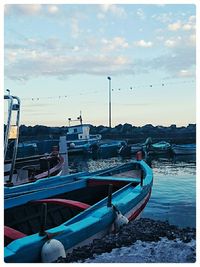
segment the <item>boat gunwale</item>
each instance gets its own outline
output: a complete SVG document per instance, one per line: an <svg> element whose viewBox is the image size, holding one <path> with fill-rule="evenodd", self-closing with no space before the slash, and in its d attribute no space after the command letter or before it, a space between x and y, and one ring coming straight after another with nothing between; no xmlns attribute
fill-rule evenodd
<svg viewBox="0 0 200 267"><path fill-rule="evenodd" d="M61 240L69 235L74 233L73 228L75 229L77 228L77 224L82 226L82 230L84 229L84 220L87 220L85 227L91 227L92 223L96 224L100 222L107 227L111 224L114 218L114 213L112 207L107 207L106 203L108 197L106 197L101 200L90 207L69 220L59 225L48 230L47 232L52 234L57 233L56 239ZM129 183L113 193L112 197L113 201L122 194L122 195L127 193L127 191L131 190L131 194L136 195L132 201L133 203L138 197L136 204L132 203L132 208L136 205L150 193L153 182L153 174L151 168L143 161L135 161L140 164L141 168L145 173L145 177L143 181L143 186L139 184L133 188L131 183ZM45 241L45 237L39 236L37 232L36 234L30 235L19 239L12 242L7 246L5 248L4 252L5 258L11 256L21 249L21 248L31 244L41 248ZM91 216L95 213L101 214L101 216ZM88 222L89 217L91 222ZM118 201L118 205L121 203ZM104 222L102 218L105 218ZM102 225L99 226L101 229Z"/></svg>

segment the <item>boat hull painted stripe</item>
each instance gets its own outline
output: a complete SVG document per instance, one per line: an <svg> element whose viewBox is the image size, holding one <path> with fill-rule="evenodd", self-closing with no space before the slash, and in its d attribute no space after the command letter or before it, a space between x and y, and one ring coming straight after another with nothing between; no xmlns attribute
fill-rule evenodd
<svg viewBox="0 0 200 267"><path fill-rule="evenodd" d="M25 237L27 235L10 227L6 226L4 226L4 237L5 237L11 240L14 240Z"/></svg>
<svg viewBox="0 0 200 267"><path fill-rule="evenodd" d="M109 232L112 228L116 215L113 209L107 206L107 197L106 197L89 208L62 224L48 230L48 234L60 233L55 238L62 242L66 250L78 246L87 240L91 242L94 239L99 236L102 236ZM113 193L112 198L112 202L120 211L131 219L137 218L145 206L150 196L153 179L152 171L146 163L142 161L137 161L137 162L145 172L143 187L138 184L135 188L131 183ZM40 237L37 233L12 242L4 249L5 262L38 262L40 257L41 249L45 241L45 237ZM25 203L30 200L35 200L54 196L58 193L61 194L72 189L74 190L74 181L64 186L60 184L50 190L49 188L33 194L28 194L24 196L18 197L5 201L5 206L10 207L16 206ZM87 181L79 181L77 183L77 187L82 188L87 186ZM112 168L112 172L116 173L116 169ZM109 176L111 172L109 169ZM100 173L103 174L104 170Z"/></svg>
<svg viewBox="0 0 200 267"><path fill-rule="evenodd" d="M68 253L72 252L73 249L87 245L93 242L93 240L102 238L103 237L107 234L113 231L114 229L114 222L111 226L106 229L103 230L90 237L83 241L77 244L66 251ZM123 216L126 216L129 220L130 221L135 219L140 215L142 211L145 207L149 200L151 193L151 189L150 191L144 199L136 206Z"/></svg>
<svg viewBox="0 0 200 267"><path fill-rule="evenodd" d="M150 191L143 201L140 202L142 202L136 209L132 209L132 211L127 215L129 216L125 216L129 219L129 221L136 219L140 214L147 204L150 198L151 194L151 189Z"/></svg>

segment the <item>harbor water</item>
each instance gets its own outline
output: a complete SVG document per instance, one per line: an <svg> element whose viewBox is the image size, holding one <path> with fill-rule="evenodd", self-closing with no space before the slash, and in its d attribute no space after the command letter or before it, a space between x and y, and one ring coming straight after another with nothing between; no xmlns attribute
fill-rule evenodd
<svg viewBox="0 0 200 267"><path fill-rule="evenodd" d="M154 177L154 181L152 193L150 200L142 213L141 217L164 221L168 220L170 224L182 227L196 227L196 158L192 155L187 156L171 157L160 156L151 158L151 166L153 170ZM136 157L128 158L117 157L107 158L102 158L94 159L86 157L76 157L71 158L69 164L70 169L74 171L92 171L122 164L128 162Z"/></svg>

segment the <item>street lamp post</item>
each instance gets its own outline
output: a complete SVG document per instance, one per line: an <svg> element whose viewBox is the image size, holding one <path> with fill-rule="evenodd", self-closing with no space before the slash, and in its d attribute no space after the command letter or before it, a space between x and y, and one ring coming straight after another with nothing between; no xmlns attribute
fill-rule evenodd
<svg viewBox="0 0 200 267"><path fill-rule="evenodd" d="M107 78L109 81L109 126L111 129L111 77L107 77Z"/></svg>

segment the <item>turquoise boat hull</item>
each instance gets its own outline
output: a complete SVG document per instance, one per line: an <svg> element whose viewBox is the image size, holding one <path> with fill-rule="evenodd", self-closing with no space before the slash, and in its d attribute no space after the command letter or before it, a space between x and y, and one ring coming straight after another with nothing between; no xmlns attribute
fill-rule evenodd
<svg viewBox="0 0 200 267"><path fill-rule="evenodd" d="M19 231L24 230L25 236L7 243L4 252L4 258L5 262L16 263L22 263L41 262L41 249L50 236L60 241L63 245L66 251L70 251L74 248L90 242L94 239L102 237L113 230L114 224L116 217L116 209L124 215L130 220L137 218L147 203L150 197L153 183L153 176L151 168L142 160L136 161L116 167L103 170L87 175L81 175L70 182L57 184L54 188L45 188L41 190L10 198L5 199L5 225L9 227L15 225L15 229ZM78 202L74 202L74 207L83 208L83 210L72 217L63 221L63 219L57 215L47 220L48 228L43 236L39 235L37 227L38 223L37 218L33 216L40 202L63 202L69 204L76 195ZM107 191L109 183L113 185L112 206L107 205L109 197ZM29 220L21 217L20 213L25 209L26 213L30 212L30 216ZM49 211L49 215L51 215L56 205L50 205ZM134 168L135 177L131 177L126 175L132 171ZM26 227L31 224L34 224L31 230ZM62 214L67 217L67 208ZM89 197L93 195L93 199L90 203ZM16 221L12 219L13 213ZM35 233L30 233L34 228ZM49 227L53 223L54 227ZM141 177L138 176L141 172ZM66 201L65 197L69 198ZM85 210L84 205L87 207Z"/></svg>

